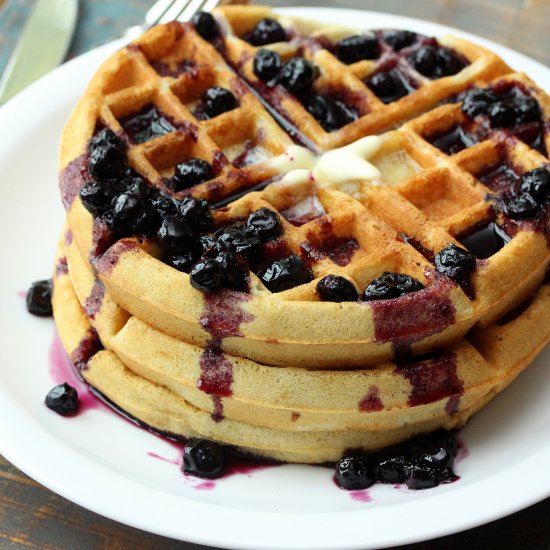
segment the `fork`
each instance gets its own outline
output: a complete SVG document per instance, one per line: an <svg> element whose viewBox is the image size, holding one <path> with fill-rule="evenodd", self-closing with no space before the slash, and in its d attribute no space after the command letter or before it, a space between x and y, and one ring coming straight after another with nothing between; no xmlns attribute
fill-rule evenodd
<svg viewBox="0 0 550 550"><path fill-rule="evenodd" d="M124 34L125 38L134 38L156 25L166 23L174 20L183 21L189 21L196 12L201 11L211 11L220 4L228 4L247 3L247 1L223 0L158 0L146 13L144 21L141 25L133 26L126 30Z"/></svg>

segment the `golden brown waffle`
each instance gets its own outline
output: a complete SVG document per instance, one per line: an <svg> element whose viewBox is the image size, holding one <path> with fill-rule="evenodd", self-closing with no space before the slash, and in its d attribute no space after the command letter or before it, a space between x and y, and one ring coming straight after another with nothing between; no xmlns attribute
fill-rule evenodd
<svg viewBox="0 0 550 550"><path fill-rule="evenodd" d="M166 336L122 311L107 293L100 292L74 244L61 242L56 263L70 269L55 269L53 302L56 321L62 341L71 359L79 366L86 381L124 411L159 430L186 437L204 437L235 446L257 455L292 462L321 462L337 460L348 448L376 449L440 427L458 428L473 414L509 384L535 357L550 337L546 314L550 299L550 290L546 285L517 313L489 328L473 332L469 340L465 340L439 354L415 363L385 364L369 370L310 371L306 369L268 367L224 354L219 357L231 374L231 395L205 392L203 362L207 351ZM97 348L89 345L97 333L108 349L83 356L82 351Z"/></svg>

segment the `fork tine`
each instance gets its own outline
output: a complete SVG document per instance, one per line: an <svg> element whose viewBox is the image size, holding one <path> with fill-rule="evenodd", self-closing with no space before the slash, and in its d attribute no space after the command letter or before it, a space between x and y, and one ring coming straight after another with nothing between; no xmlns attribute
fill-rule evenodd
<svg viewBox="0 0 550 550"><path fill-rule="evenodd" d="M206 1L202 9L205 11L211 11L215 8L217 7L220 2L220 0L206 0Z"/></svg>
<svg viewBox="0 0 550 550"><path fill-rule="evenodd" d="M205 0L190 0L188 5L182 9L181 13L178 15L177 19L180 21L190 21L194 14L201 10L204 4Z"/></svg>
<svg viewBox="0 0 550 550"><path fill-rule="evenodd" d="M176 20L176 19L183 9L184 10L193 0L173 0L171 5L168 10L164 13L159 21L161 24Z"/></svg>
<svg viewBox="0 0 550 550"><path fill-rule="evenodd" d="M160 22L160 20L166 12L173 4L175 0L157 0L153 6L146 12L145 18L145 22L147 26L153 26Z"/></svg>

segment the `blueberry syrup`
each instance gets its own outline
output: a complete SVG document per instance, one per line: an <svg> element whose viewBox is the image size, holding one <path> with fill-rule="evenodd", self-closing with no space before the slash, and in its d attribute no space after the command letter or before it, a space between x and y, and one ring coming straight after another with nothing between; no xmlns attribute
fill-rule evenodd
<svg viewBox="0 0 550 550"><path fill-rule="evenodd" d="M25 290L19 290L21 291L17 291L17 295L19 298L26 299L27 293L29 291Z"/></svg>
<svg viewBox="0 0 550 550"><path fill-rule="evenodd" d="M140 144L174 131L176 129L167 116L160 112L155 105L150 104L145 106L137 113L121 120L121 125L126 133L135 144Z"/></svg>
<svg viewBox="0 0 550 550"><path fill-rule="evenodd" d="M65 231L64 238L64 243L66 247L70 246L72 244L73 238L73 234L70 228Z"/></svg>
<svg viewBox="0 0 550 550"><path fill-rule="evenodd" d="M469 133L460 125L456 125L450 129L430 137L429 140L431 144L443 152L449 155L453 155L477 143L475 136Z"/></svg>
<svg viewBox="0 0 550 550"><path fill-rule="evenodd" d="M372 385L367 392L363 398L358 402L358 407L361 412L374 412L382 410L384 409L383 403L380 397L379 388L376 386Z"/></svg>
<svg viewBox="0 0 550 550"><path fill-rule="evenodd" d="M60 257L57 262L55 268L55 273L57 277L62 276L68 274L68 269L67 258L65 257Z"/></svg>
<svg viewBox="0 0 550 550"><path fill-rule="evenodd" d="M114 232L100 219L94 217L92 232L92 248L90 254L90 259L92 260L105 253L105 251L114 243Z"/></svg>
<svg viewBox="0 0 550 550"><path fill-rule="evenodd" d="M435 260L435 254L433 250L428 249L422 245L420 241L411 236L405 234L401 234L401 238L403 242L410 245L429 261L429 262L433 264Z"/></svg>
<svg viewBox="0 0 550 550"><path fill-rule="evenodd" d="M213 409L212 418L217 422L223 421L223 406L222 397L228 397L232 396L233 370L233 365L223 354L221 350L222 339L231 336L241 336L240 327L242 323L250 322L254 317L241 308L242 303L251 299L248 294L226 289L211 293L204 293L205 308L200 319L200 324L211 336L211 340L205 348L200 358L201 373L197 382L197 388L211 395L213 400Z"/></svg>
<svg viewBox="0 0 550 550"><path fill-rule="evenodd" d="M89 179L88 168L88 151L71 161L63 170L59 176L59 186L63 204L66 210L69 210L80 190Z"/></svg>
<svg viewBox="0 0 550 550"><path fill-rule="evenodd" d="M502 163L495 168L493 168L488 171L484 172L477 176L480 182L494 192L507 192L517 185L520 177L517 171L513 167L506 163Z"/></svg>
<svg viewBox="0 0 550 550"><path fill-rule="evenodd" d="M98 312L100 311L105 293L105 287L103 283L98 279L96 279L93 286L89 296L85 300L84 305L84 309L88 318L93 320Z"/></svg>
<svg viewBox="0 0 550 550"><path fill-rule="evenodd" d="M123 254L137 249L138 245L135 241L127 239L122 239L108 248L103 254L93 258L92 263L93 267L99 272L107 276L109 276Z"/></svg>
<svg viewBox="0 0 550 550"><path fill-rule="evenodd" d="M503 228L493 222L486 224L482 223L469 230L468 232L457 237L457 240L467 249L471 252L479 259L485 259L490 257L495 254L505 246L512 239L506 233Z"/></svg>
<svg viewBox="0 0 550 550"><path fill-rule="evenodd" d="M349 494L350 498L355 501L363 503L369 503L374 501L373 497L370 494L368 490L356 490L354 491L350 491Z"/></svg>
<svg viewBox="0 0 550 550"><path fill-rule="evenodd" d="M177 77L184 73L188 73L194 77L198 74L196 65L194 62L187 60L176 62L166 63L159 61L149 60L149 63L160 77Z"/></svg>

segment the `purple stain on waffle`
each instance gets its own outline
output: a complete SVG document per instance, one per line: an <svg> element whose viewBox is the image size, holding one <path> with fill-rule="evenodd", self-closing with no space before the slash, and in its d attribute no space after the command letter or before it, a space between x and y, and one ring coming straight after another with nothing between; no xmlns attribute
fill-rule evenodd
<svg viewBox="0 0 550 550"><path fill-rule="evenodd" d="M89 295L86 299L84 303L84 309L89 319L93 320L101 308L105 293L105 287L102 281L96 279L94 283L91 291Z"/></svg>

